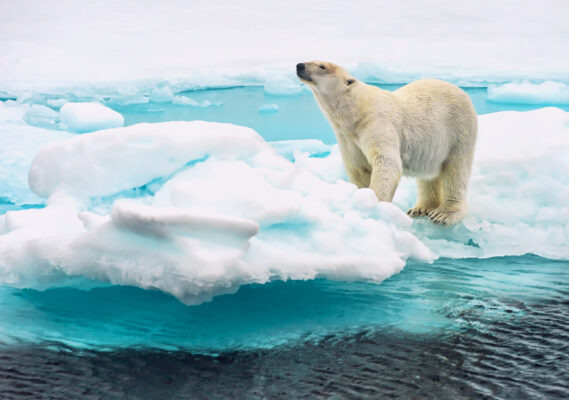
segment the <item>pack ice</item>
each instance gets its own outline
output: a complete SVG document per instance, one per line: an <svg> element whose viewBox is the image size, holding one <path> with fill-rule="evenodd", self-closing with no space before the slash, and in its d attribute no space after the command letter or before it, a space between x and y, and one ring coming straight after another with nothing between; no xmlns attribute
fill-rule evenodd
<svg viewBox="0 0 569 400"><path fill-rule="evenodd" d="M569 157L569 114L558 109L548 108L525 113L503 112L481 117L479 138L469 197L470 214L463 222L451 228L438 227L425 220L411 220L403 212L416 201L414 181L402 180L393 203L378 203L370 189L359 189L346 181L337 147L312 140L267 144L254 130L236 125L196 121L142 124L79 135L58 136L36 153L29 169L29 187L38 195L47 199L45 208L9 212L0 217L0 283L20 287L43 288L67 284L79 278L98 284L107 282L163 290L192 305L222 293L232 293L242 285L280 279L313 279L370 280L378 283L401 270L410 258L426 263L439 256L459 258L500 256L533 253L546 257L569 259ZM45 137L47 130L27 126L25 133L30 137ZM22 161L31 156L22 149ZM14 163L20 170L25 162Z"/></svg>
<svg viewBox="0 0 569 400"><path fill-rule="evenodd" d="M47 145L34 157L29 174L29 186L37 195L48 198L44 209L9 212L0 218L0 263L2 283L20 287L49 287L79 276L92 280L159 289L171 293L188 304L207 300L217 294L235 291L240 285L277 279L312 279L317 278L382 280L401 270L409 256L426 262L433 259L433 253L407 230L412 221L400 210L391 204L378 204L370 190L359 190L353 185L335 177L323 179L308 168L292 162L280 155L253 130L235 125L195 121L143 124L79 135ZM124 193L143 186L150 188L143 197L124 199ZM109 212L92 212L106 207Z"/></svg>

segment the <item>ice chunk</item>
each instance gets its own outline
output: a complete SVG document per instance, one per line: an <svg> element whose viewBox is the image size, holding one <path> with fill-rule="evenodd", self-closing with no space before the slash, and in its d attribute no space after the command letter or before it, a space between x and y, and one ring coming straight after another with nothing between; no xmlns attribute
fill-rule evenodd
<svg viewBox="0 0 569 400"><path fill-rule="evenodd" d="M174 122L157 124L144 124L83 135L51 144L39 152L31 168L30 182L33 189L50 196L46 209L10 213L5 217L0 238L0 282L19 287L45 287L59 284L70 277L81 276L91 280L163 290L192 305L222 293L231 293L244 284L280 279L313 279L318 277L380 281L401 270L409 257L425 261L433 260L432 252L409 232L410 218L394 205L374 202L372 193L359 191L353 184L343 181L326 182L310 171L280 156L252 130L234 125L200 122ZM108 193L165 175L172 175L153 198L143 200L116 200L109 215L96 215L83 200L82 196ZM313 158L325 164L328 160Z"/></svg>
<svg viewBox="0 0 569 400"><path fill-rule="evenodd" d="M292 161L296 160L293 154L298 153L298 154L305 153L317 157L329 155L333 146L325 144L320 140L314 139L304 139L300 140L293 140L273 141L269 143L277 152L279 154Z"/></svg>
<svg viewBox="0 0 569 400"><path fill-rule="evenodd" d="M488 101L499 103L530 104L569 104L569 86L565 83L550 81L546 81L538 84L527 81L519 83L508 83L500 85L492 85L488 87Z"/></svg>
<svg viewBox="0 0 569 400"><path fill-rule="evenodd" d="M298 142L296 152L293 141L282 145L281 153L293 153L294 162L280 156L252 130L231 125L199 122L148 124L83 135L49 145L38 154L29 177L36 189L41 186L50 197L46 209L11 212L0 220L0 281L18 287L48 287L74 276L112 283L164 290L191 305L222 293L232 293L242 284L266 282L277 279L353 279L379 282L402 269L409 257L428 262L436 255L455 258L500 256L533 253L550 258L569 259L569 175L569 113L553 108L523 113L505 112L481 117L479 137L469 194L470 214L454 227L437 227L425 219L411 220L404 212L416 199L415 183L410 179L402 179L393 203L378 203L369 189L360 189L346 180L337 146L328 147L330 154L321 158L312 156L322 146L315 142ZM166 182L153 196L142 200L117 200L107 197L112 212L97 216L81 198L135 186L161 175Z"/></svg>
<svg viewBox="0 0 569 400"><path fill-rule="evenodd" d="M189 236L212 239L217 241L237 238L239 242L246 242L259 231L259 226L255 221L212 213L211 214L193 213L187 210L173 207L151 207L125 200L121 200L116 202L113 208L111 218L116 225L123 227L137 234L148 235L158 238L163 238L176 235Z"/></svg>
<svg viewBox="0 0 569 400"><path fill-rule="evenodd" d="M68 247L72 241L85 232L83 224L77 215L78 209L76 202L70 197L58 196L50 199L46 208L25 210L8 212L4 217L4 227L3 232L0 236L0 275L2 275L2 284L13 285L21 285L24 281L26 287L43 288L56 286L67 277L61 262L68 254Z"/></svg>
<svg viewBox="0 0 569 400"><path fill-rule="evenodd" d="M28 124L35 126L42 127L50 129L57 129L61 127L60 122L60 116L58 112L48 107L41 105L34 104L30 106L23 118Z"/></svg>
<svg viewBox="0 0 569 400"><path fill-rule="evenodd" d="M68 100L64 98L50 98L46 100L47 105L55 109L57 109L59 110L62 106L68 102Z"/></svg>
<svg viewBox="0 0 569 400"><path fill-rule="evenodd" d="M278 105L274 104L265 104L261 106L260 106L258 110L259 113L262 114L270 114L278 112L279 108Z"/></svg>
<svg viewBox="0 0 569 400"><path fill-rule="evenodd" d="M124 122L123 116L119 113L97 102L77 103L68 102L61 107L60 112L62 121L72 130L78 132L89 132L104 129L123 126Z"/></svg>
<svg viewBox="0 0 569 400"><path fill-rule="evenodd" d="M150 97L150 101L156 103L171 103L174 98L172 91L169 86L160 86L162 87L157 87L152 90Z"/></svg>
<svg viewBox="0 0 569 400"><path fill-rule="evenodd" d="M196 107L204 108L212 106L219 106L223 104L220 102L212 102L208 100L201 101L201 102L189 97L180 95L173 96L172 102L173 104L189 106Z"/></svg>
<svg viewBox="0 0 569 400"><path fill-rule="evenodd" d="M180 173L166 183L162 189L155 195L155 204L171 205L179 207L204 210L211 213L219 212L253 220L263 225L267 225L284 222L293 214L299 211L302 200L299 194L287 188L280 188L278 184L281 179L286 181L291 178L286 173L258 167L253 167L243 161L219 160L212 158ZM282 163L289 168L288 164Z"/></svg>
<svg viewBox="0 0 569 400"><path fill-rule="evenodd" d="M256 132L248 128L233 125L196 121L192 122L168 122L156 124L140 124L127 127L106 130L74 137L70 140L54 143L41 150L34 159L29 174L30 188L40 196L48 197L59 189L77 196L106 196L128 189L141 186L159 177L167 177L191 161L203 159L213 153L226 154L232 157L250 157L254 154L264 151L274 152Z"/></svg>
<svg viewBox="0 0 569 400"><path fill-rule="evenodd" d="M40 148L52 142L73 136L71 133L31 126L23 122L24 117L31 107L27 105L22 105L15 102L0 102L4 106L0 106L0 185L1 191L0 198L15 204L34 204L42 201L28 188L28 174L31 161Z"/></svg>
<svg viewBox="0 0 569 400"><path fill-rule="evenodd" d="M330 183L335 182L338 180L348 180L342 160L338 145L333 145L330 149L330 154L322 153L316 153L316 155L320 154L327 155L322 158L313 156L313 154L301 151L294 152L294 156L295 164L299 166L307 169L320 178Z"/></svg>
<svg viewBox="0 0 569 400"><path fill-rule="evenodd" d="M301 94L303 89L301 85L287 76L281 75L273 75L268 77L264 85L264 90L265 94L269 95L278 96L293 96Z"/></svg>

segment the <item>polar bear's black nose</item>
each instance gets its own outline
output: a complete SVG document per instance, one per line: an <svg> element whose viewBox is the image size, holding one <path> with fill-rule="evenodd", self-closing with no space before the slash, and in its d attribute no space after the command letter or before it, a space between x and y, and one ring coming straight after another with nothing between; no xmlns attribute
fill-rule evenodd
<svg viewBox="0 0 569 400"><path fill-rule="evenodd" d="M303 63L298 63L296 66L297 73L302 71L305 70L305 64Z"/></svg>

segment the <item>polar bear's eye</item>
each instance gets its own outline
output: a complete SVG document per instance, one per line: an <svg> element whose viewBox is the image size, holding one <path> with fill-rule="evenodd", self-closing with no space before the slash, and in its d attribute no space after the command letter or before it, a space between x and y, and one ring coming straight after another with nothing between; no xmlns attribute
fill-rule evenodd
<svg viewBox="0 0 569 400"><path fill-rule="evenodd" d="M320 65L319 67L324 70L327 68L323 65Z"/></svg>

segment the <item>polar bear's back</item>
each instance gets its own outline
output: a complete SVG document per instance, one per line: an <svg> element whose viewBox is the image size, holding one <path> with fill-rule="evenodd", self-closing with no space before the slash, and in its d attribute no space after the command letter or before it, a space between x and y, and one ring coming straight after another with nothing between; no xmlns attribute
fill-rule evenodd
<svg viewBox="0 0 569 400"><path fill-rule="evenodd" d="M434 79L422 79L409 84L393 92L394 96L398 99L402 113L401 130L402 156L404 167L411 175L435 176L450 152L466 153L473 150L477 132L477 114L468 95L462 90L451 83Z"/></svg>
<svg viewBox="0 0 569 400"><path fill-rule="evenodd" d="M451 83L435 79L422 79L417 81L410 83L393 92L393 93L401 102L404 107L414 112L429 114L435 117L449 117L461 119L464 118L470 120L477 116L469 96L463 90Z"/></svg>
<svg viewBox="0 0 569 400"><path fill-rule="evenodd" d="M451 83L435 79L422 79L408 84L393 92L393 94L400 100L402 105L410 111L440 118L450 118L456 120L466 120L470 121L476 119L476 112L471 101L469 96L463 90Z"/></svg>

